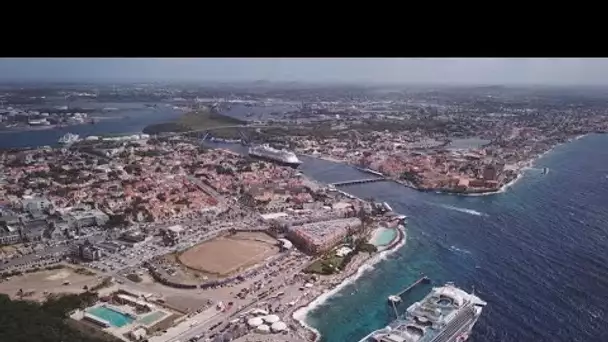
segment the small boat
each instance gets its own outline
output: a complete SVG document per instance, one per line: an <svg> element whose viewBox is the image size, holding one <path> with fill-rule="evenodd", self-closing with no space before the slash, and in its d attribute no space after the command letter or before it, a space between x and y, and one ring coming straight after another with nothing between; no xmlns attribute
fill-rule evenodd
<svg viewBox="0 0 608 342"><path fill-rule="evenodd" d="M549 171L550 170L546 167L544 167L543 170L543 174L547 174Z"/></svg>

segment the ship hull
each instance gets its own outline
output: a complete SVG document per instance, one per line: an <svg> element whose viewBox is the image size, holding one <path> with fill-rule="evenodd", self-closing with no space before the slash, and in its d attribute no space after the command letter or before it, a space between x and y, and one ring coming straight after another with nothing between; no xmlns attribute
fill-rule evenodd
<svg viewBox="0 0 608 342"><path fill-rule="evenodd" d="M458 329L450 336L442 340L444 341L449 342L463 342L468 340L475 325L479 317L476 317L468 323L463 325ZM385 329L380 329L373 332L363 338L358 342L376 342L379 341L373 337L379 333L388 333L391 331L384 328ZM431 342L435 341L435 339L432 339Z"/></svg>
<svg viewBox="0 0 608 342"><path fill-rule="evenodd" d="M280 159L262 155L251 153L249 153L249 156L254 158L271 162L284 166L286 166L294 168L298 168L301 164L301 162L291 162L285 161Z"/></svg>
<svg viewBox="0 0 608 342"><path fill-rule="evenodd" d="M394 334L398 337L408 339L412 336L406 330L411 329L419 335L417 341L422 342L462 342L467 341L484 308L487 303L474 295L454 287L453 283L449 283L442 287L436 288L422 300L411 305L404 316L393 321L387 327L374 331L358 342L373 342L395 340L386 336ZM440 311L431 311L438 314L429 315L430 310L437 309L439 304L436 300L441 296L455 300L465 301L463 305L441 304ZM420 324L428 323L429 319L433 324L424 326ZM420 319L426 317L426 321Z"/></svg>

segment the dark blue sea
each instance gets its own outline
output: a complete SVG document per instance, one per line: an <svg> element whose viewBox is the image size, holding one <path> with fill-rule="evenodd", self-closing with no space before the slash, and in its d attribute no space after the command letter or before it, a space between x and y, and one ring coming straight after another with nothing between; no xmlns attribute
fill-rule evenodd
<svg viewBox="0 0 608 342"><path fill-rule="evenodd" d="M470 341L608 341L608 136L592 135L558 147L541 159L513 186L504 193L490 196L466 197L419 192L387 182L353 186L343 189L360 197L371 197L388 202L394 210L409 216L407 244L360 278L310 313L306 321L320 331L324 342L342 342L357 341L371 331L385 326L393 317L385 298L416 280L422 271L438 285L449 280L466 289L474 288L481 297L489 303L473 331ZM332 181L358 177L345 167L320 161L308 161L304 167L307 173ZM419 288L404 297L405 301L398 309L403 310L413 302L422 298L429 290L429 286ZM542 166L551 169L547 175L542 174Z"/></svg>
<svg viewBox="0 0 608 342"><path fill-rule="evenodd" d="M489 303L473 331L470 341L608 341L608 135L591 135L579 140L559 146L540 160L513 186L503 193L489 196L465 197L418 192L389 182L373 183L343 188L360 197L387 201L395 211L408 215L407 244L343 290L310 313L306 321L321 332L323 342L344 342L357 341L371 331L385 326L393 317L385 298L416 280L422 272L438 284L451 281L466 289L474 288L481 297ZM322 181L332 182L370 177L349 167L303 156L302 170L307 174ZM0 133L0 147L52 145L65 131L52 130L39 132ZM179 113L153 112L142 121L134 120L82 129L94 134L139 132L148 123L161 122ZM428 293L429 286L422 286L409 293L398 309L402 310ZM542 167L549 167L549 174L542 175ZM233 146L236 151L244 151L243 146Z"/></svg>

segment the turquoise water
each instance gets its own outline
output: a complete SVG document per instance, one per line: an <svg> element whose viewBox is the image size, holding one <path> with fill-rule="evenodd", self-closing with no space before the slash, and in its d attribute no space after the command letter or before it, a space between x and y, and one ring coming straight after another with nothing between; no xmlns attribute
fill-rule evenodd
<svg viewBox="0 0 608 342"><path fill-rule="evenodd" d="M103 306L99 306L86 311L90 314L107 321L114 327L122 327L133 322L134 319L117 311L111 309Z"/></svg>
<svg viewBox="0 0 608 342"><path fill-rule="evenodd" d="M376 246L384 246L388 245L396 238L397 234L396 230L392 229L383 228L379 228L379 232L375 239L371 242Z"/></svg>
<svg viewBox="0 0 608 342"><path fill-rule="evenodd" d="M167 314L161 311L156 311L140 319L139 322L146 325L149 325L154 322L157 321L163 317Z"/></svg>

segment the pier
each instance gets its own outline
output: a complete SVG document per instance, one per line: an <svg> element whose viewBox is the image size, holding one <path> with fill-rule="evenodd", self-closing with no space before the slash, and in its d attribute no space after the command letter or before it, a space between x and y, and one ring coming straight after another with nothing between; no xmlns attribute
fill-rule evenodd
<svg viewBox="0 0 608 342"><path fill-rule="evenodd" d="M401 296L412 290L412 289L420 284L426 284L430 283L430 279L426 276L422 276L422 277L412 284L395 295L400 297Z"/></svg>
<svg viewBox="0 0 608 342"><path fill-rule="evenodd" d="M334 187L338 187L342 186L358 184L370 183L375 182L386 181L386 178L369 178L367 179L361 179L346 181L341 182L331 183Z"/></svg>
<svg viewBox="0 0 608 342"><path fill-rule="evenodd" d="M389 296L388 299L389 302L394 305L396 303L401 302L401 296L405 294L420 284L426 284L430 283L430 279L426 276L422 276L422 277L413 283L409 286L398 293L394 295Z"/></svg>

